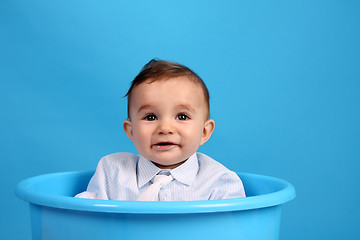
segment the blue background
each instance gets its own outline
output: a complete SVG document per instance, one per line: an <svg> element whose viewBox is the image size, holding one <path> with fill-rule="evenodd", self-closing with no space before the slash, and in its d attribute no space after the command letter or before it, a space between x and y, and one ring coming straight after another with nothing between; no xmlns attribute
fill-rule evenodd
<svg viewBox="0 0 360 240"><path fill-rule="evenodd" d="M122 97L126 92L130 82L146 62L155 57L177 61L190 67L202 77L210 89L212 117L216 122L216 130L210 141L200 149L233 170L257 173L283 178L293 183L297 191L297 198L284 206L281 234L281 239L360 239L359 225L360 209L359 179L360 141L360 6L359 1L273 0L232 1L190 0L177 1L159 0L146 1L134 0L33 0L29 1L1 0L0 5L0 59L1 149L0 186L1 192L0 239L30 239L30 222L27 204L14 196L14 188L19 181L28 177L51 172L94 169L101 156L118 151L136 151L122 130L122 122L126 117L126 99Z"/></svg>

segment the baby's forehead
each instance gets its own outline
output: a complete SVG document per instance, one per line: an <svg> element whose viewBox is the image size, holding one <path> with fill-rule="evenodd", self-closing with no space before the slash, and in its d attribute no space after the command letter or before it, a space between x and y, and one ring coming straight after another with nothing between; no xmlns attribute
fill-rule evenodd
<svg viewBox="0 0 360 240"><path fill-rule="evenodd" d="M162 79L156 80L150 79L134 87L133 92L129 98L136 98L140 97L140 98L144 99L144 95L151 99L152 98L156 98L159 96L165 96L171 99L178 97L194 99L198 99L202 104L206 104L206 95L203 89L200 84L196 81L185 77L178 77L174 78ZM169 92L174 94L168 94Z"/></svg>
<svg viewBox="0 0 360 240"><path fill-rule="evenodd" d="M180 76L176 77L172 77L156 79L148 79L142 82L135 86L134 85L134 89L135 89L140 86L147 85L158 85L171 88L172 86L171 84L167 84L165 83L173 82L180 83L177 86L178 89L183 91L185 90L185 86L187 87L188 85L186 84L190 83L193 87L194 86L195 91L202 92L205 94L200 83L195 79L185 76ZM182 82L185 85L181 85Z"/></svg>

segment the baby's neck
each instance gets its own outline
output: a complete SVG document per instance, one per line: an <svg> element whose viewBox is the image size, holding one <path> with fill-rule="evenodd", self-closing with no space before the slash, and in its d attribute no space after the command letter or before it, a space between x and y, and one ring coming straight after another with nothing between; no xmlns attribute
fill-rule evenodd
<svg viewBox="0 0 360 240"><path fill-rule="evenodd" d="M154 162L152 163L161 169L166 170L164 169L169 170L171 170L176 168L186 162L189 159L187 159L183 161L172 165L162 165Z"/></svg>

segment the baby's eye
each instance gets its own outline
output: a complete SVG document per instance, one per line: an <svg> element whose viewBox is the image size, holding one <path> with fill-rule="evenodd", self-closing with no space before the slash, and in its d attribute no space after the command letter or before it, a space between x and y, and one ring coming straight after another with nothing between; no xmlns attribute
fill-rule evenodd
<svg viewBox="0 0 360 240"><path fill-rule="evenodd" d="M146 115L144 119L148 121L154 121L158 118L153 114L149 114L147 115Z"/></svg>
<svg viewBox="0 0 360 240"><path fill-rule="evenodd" d="M185 114L179 114L177 117L177 119L182 121L187 120L190 118Z"/></svg>

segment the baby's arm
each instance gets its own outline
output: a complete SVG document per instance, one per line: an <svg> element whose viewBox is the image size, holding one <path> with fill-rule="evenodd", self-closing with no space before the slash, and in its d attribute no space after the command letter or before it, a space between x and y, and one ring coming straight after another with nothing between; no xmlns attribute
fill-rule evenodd
<svg viewBox="0 0 360 240"><path fill-rule="evenodd" d="M106 191L108 183L107 179L108 169L108 164L105 158L105 157L100 160L95 173L91 179L88 185L87 190L83 192L76 195L75 197L78 198L99 199L103 199L107 200L108 199L107 195L107 191Z"/></svg>
<svg viewBox="0 0 360 240"><path fill-rule="evenodd" d="M241 198L246 196L245 193L242 181L241 180L235 172L226 172L228 173L222 175L218 180L220 184L216 187L211 195L209 200L224 199Z"/></svg>
<svg viewBox="0 0 360 240"><path fill-rule="evenodd" d="M81 198L92 199L96 199L97 194L95 192L91 192L86 191L82 192L76 195L75 198Z"/></svg>

